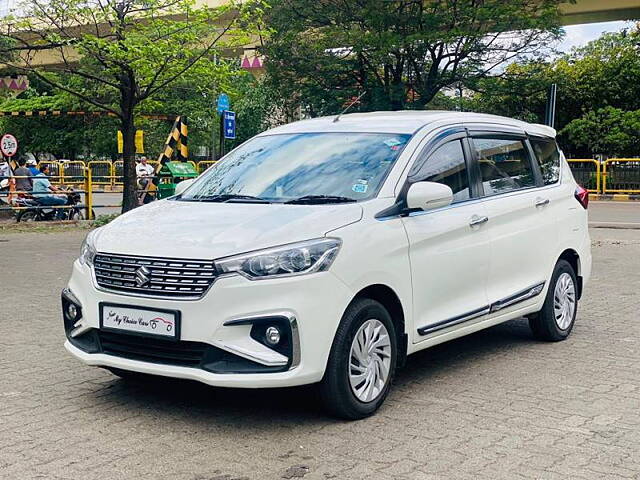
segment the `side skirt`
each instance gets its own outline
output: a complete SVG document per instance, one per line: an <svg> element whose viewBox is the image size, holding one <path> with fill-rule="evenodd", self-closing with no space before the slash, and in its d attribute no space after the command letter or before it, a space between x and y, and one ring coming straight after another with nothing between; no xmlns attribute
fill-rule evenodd
<svg viewBox="0 0 640 480"><path fill-rule="evenodd" d="M419 328L417 331L422 336L428 335L437 331L459 324L464 323L477 318L503 309L534 297L540 294L543 290L546 282L540 283L499 300L491 304L472 311L434 324Z"/></svg>

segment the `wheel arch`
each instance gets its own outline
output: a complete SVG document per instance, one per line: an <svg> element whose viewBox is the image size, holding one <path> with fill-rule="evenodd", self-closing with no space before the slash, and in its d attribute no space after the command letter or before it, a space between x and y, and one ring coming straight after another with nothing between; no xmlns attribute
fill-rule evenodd
<svg viewBox="0 0 640 480"><path fill-rule="evenodd" d="M397 364L399 367L404 366L407 354L408 340L408 336L406 332L406 319L404 309L401 301L399 297L393 289L386 284L373 284L361 289L354 297L352 301L362 298L366 298L380 302L389 312L396 328L396 334L399 346Z"/></svg>
<svg viewBox="0 0 640 480"><path fill-rule="evenodd" d="M577 296L579 300L582 294L583 286L583 279L582 275L580 257L578 253L573 249L569 248L564 250L559 257L558 260L564 260L568 262L572 267L576 275L578 291Z"/></svg>

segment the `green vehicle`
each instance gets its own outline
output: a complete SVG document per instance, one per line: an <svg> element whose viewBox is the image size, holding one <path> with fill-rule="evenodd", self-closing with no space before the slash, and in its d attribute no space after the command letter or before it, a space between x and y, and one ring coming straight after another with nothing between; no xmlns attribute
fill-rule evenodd
<svg viewBox="0 0 640 480"><path fill-rule="evenodd" d="M158 198L160 199L169 197L175 194L176 185L182 181L187 179L196 178L198 173L192 163L188 162L180 162L172 161L164 164L159 172L159 182L157 187L158 191Z"/></svg>

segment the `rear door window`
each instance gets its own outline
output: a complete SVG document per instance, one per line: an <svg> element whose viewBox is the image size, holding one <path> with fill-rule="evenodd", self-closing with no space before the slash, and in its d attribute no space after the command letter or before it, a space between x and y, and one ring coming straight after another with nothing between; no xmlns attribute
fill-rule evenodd
<svg viewBox="0 0 640 480"><path fill-rule="evenodd" d="M540 168L544 185L548 185L556 183L559 181L560 171L560 154L555 141L549 138L530 138L530 141Z"/></svg>
<svg viewBox="0 0 640 480"><path fill-rule="evenodd" d="M487 196L499 194L530 187L534 187L536 183L534 172L525 144L521 139L473 138L472 144L476 154L484 193Z"/></svg>

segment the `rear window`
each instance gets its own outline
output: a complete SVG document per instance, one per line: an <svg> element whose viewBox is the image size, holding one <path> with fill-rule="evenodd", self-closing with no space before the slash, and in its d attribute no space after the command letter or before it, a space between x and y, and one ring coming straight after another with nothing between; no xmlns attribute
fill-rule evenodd
<svg viewBox="0 0 640 480"><path fill-rule="evenodd" d="M535 186L535 180L531 163L524 144L520 139L513 139L473 138L473 143L479 164L484 193L486 196L499 194Z"/></svg>
<svg viewBox="0 0 640 480"><path fill-rule="evenodd" d="M548 185L553 184L559 181L560 167L560 155L555 141L551 139L531 138L530 141L532 146L542 174L543 184Z"/></svg>

